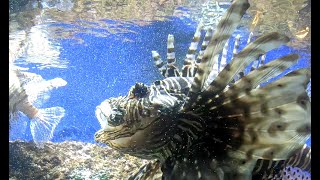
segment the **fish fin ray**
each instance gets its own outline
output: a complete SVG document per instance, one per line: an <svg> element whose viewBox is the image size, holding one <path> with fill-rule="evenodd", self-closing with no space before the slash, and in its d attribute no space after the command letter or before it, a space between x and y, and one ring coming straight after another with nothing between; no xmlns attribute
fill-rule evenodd
<svg viewBox="0 0 320 180"><path fill-rule="evenodd" d="M234 76L240 72L246 67L253 61L255 60L261 55L288 42L290 40L287 36L274 32L262 36L258 38L254 41L249 44L240 52L232 59L231 63L226 66L219 74L215 79L205 91L208 91L214 94L218 94L233 80Z"/></svg>
<svg viewBox="0 0 320 180"><path fill-rule="evenodd" d="M128 180L161 180L162 174L161 168L161 164L159 160L151 162L150 162L141 167L137 172L129 177Z"/></svg>
<svg viewBox="0 0 320 180"><path fill-rule="evenodd" d="M165 75L166 71L166 67L167 69L166 65L161 58L161 57L157 51L152 51L152 55L154 62L154 63L158 69L160 73L163 77L167 77Z"/></svg>
<svg viewBox="0 0 320 180"><path fill-rule="evenodd" d="M64 108L60 107L53 107L51 108L39 109L38 113L36 115L31 121L30 127L34 142L39 145L44 142L51 140L53 136L54 131L56 127L59 123L61 119L65 114L65 112Z"/></svg>
<svg viewBox="0 0 320 180"><path fill-rule="evenodd" d="M203 25L201 22L197 27L196 31L194 35L191 43L188 49L185 60L184 59L184 64L182 68L182 77L193 77L195 73L196 54L197 48L198 50L198 46L201 36L201 30L203 29Z"/></svg>
<svg viewBox="0 0 320 180"><path fill-rule="evenodd" d="M191 88L189 97L193 96L197 93L201 91L210 72L213 65L217 60L222 50L225 43L229 38L239 23L246 10L250 6L247 0L241 1L234 1L222 18L219 23L216 30L213 35L204 53L200 63L197 68L197 70L194 81Z"/></svg>

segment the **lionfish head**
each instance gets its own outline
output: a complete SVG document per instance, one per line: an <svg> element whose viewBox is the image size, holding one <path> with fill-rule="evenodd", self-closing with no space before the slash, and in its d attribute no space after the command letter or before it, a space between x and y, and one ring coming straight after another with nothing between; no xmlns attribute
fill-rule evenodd
<svg viewBox="0 0 320 180"><path fill-rule="evenodd" d="M171 111L177 106L177 98L158 90L155 85L147 86L141 83L137 83L129 89L129 93L125 96L116 97L110 98L104 101L98 106L97 105L95 113L102 129L95 134L95 141L102 143L107 144L113 148L127 152L137 152L140 144L142 147L151 137L144 134L154 132L155 121L165 114Z"/></svg>

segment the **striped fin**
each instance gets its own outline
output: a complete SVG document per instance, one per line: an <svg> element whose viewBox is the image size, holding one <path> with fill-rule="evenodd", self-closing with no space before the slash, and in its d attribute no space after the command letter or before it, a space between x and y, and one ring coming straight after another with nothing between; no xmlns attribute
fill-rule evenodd
<svg viewBox="0 0 320 180"><path fill-rule="evenodd" d="M195 73L196 73L198 66L202 60L204 53L204 52L206 49L209 43L211 38L212 38L213 32L212 28L208 28L204 39L201 46L201 50L200 50L198 55L197 58L195 66ZM213 77L209 75L208 80L206 83L206 86L208 86L208 82L210 82L214 79L210 79L210 77ZM195 77L195 74L194 75Z"/></svg>
<svg viewBox="0 0 320 180"><path fill-rule="evenodd" d="M185 77L194 77L195 71L195 63L196 59L195 58L196 54L195 54L197 50L201 35L201 31L203 27L203 24L200 23L197 28L187 53L186 56L185 61L184 59L184 64L182 68L182 76Z"/></svg>
<svg viewBox="0 0 320 180"><path fill-rule="evenodd" d="M209 75L204 86L204 89L206 89L212 81L216 78L219 73L227 64L227 53L229 42L230 41L227 41L223 49L221 57L220 64L218 61L214 63L212 70Z"/></svg>
<svg viewBox="0 0 320 180"><path fill-rule="evenodd" d="M247 75L228 88L223 94L224 96L229 97L233 97L237 94L238 95L242 93L248 92L255 88L260 84L266 82L272 78L277 76L283 72L285 70L291 66L296 63L299 57L297 54L289 54L291 55L284 56L278 59L276 59L265 65L253 71L252 71Z"/></svg>
<svg viewBox="0 0 320 180"><path fill-rule="evenodd" d="M198 56L197 55L197 59L196 63L199 64L202 60L204 52L206 49L209 43L211 38L212 38L213 34L213 30L212 28L208 28L201 46L201 49Z"/></svg>
<svg viewBox="0 0 320 180"><path fill-rule="evenodd" d="M273 32L258 38L253 42L248 45L239 53L233 58L232 62L225 67L217 77L210 85L208 89L205 91L208 91L213 94L217 94L223 90L226 86L226 85L230 83L233 78L235 74L239 73L241 71L253 61L257 59L260 55L265 53L286 43L290 40L287 36L279 34L280 33Z"/></svg>
<svg viewBox="0 0 320 180"><path fill-rule="evenodd" d="M158 161L151 162L141 167L138 172L137 172L129 177L128 180L161 180L162 178L161 164L160 161L156 160Z"/></svg>
<svg viewBox="0 0 320 180"><path fill-rule="evenodd" d="M257 60L254 60L251 68L250 71L252 71L256 68L253 67L257 67L258 61L259 58L255 59ZM253 34L253 32L251 32L250 31L249 36L247 40L247 44L249 44L251 41ZM244 72L244 68L241 72L238 73L241 73L246 74Z"/></svg>
<svg viewBox="0 0 320 180"><path fill-rule="evenodd" d="M240 36L238 33L237 36L235 38L234 48L233 51L233 56L231 57L235 57L238 52L239 48ZM243 75L243 72L241 72L237 74L233 77L235 78L230 82L233 83L239 79L243 77L244 73Z"/></svg>
<svg viewBox="0 0 320 180"><path fill-rule="evenodd" d="M242 96L235 100L228 101L224 101L223 106L228 109L234 109L233 112L227 112L223 115L227 117L229 115L244 117L244 132L242 146L236 151L243 153L249 158L258 158L272 160L278 160L287 159L292 152L303 146L306 140L310 137L311 117L310 102L306 93L305 89L310 77L309 71L305 69L302 69L291 72L282 78L267 85L261 88L252 90L249 94ZM219 111L219 107L214 110Z"/></svg>
<svg viewBox="0 0 320 180"><path fill-rule="evenodd" d="M254 69L258 68L259 61L259 57L257 60L253 61L253 63L250 70L251 71L256 70Z"/></svg>
<svg viewBox="0 0 320 180"><path fill-rule="evenodd" d="M156 51L152 51L152 56L154 60L154 62L160 73L162 75L165 77L166 77L165 75L166 71L166 67L158 52Z"/></svg>
<svg viewBox="0 0 320 180"><path fill-rule="evenodd" d="M260 63L256 66L259 67L260 67L264 65L265 63L266 54L263 54L260 58ZM259 85L256 87L258 88L261 86Z"/></svg>
<svg viewBox="0 0 320 180"><path fill-rule="evenodd" d="M231 40L227 41L224 47L222 52L220 66L219 65L219 69L218 73L219 72L227 65L227 54L229 42Z"/></svg>
<svg viewBox="0 0 320 180"><path fill-rule="evenodd" d="M178 68L176 66L176 61L174 47L174 36L170 34L168 35L167 46L167 67L165 75L165 77L176 77L180 76L180 74Z"/></svg>
<svg viewBox="0 0 320 180"><path fill-rule="evenodd" d="M176 62L174 46L174 36L170 34L168 35L167 44L167 68L166 77L170 77L175 76L179 73L178 69L176 67Z"/></svg>
<svg viewBox="0 0 320 180"><path fill-rule="evenodd" d="M259 59L258 57L255 61L254 60L251 68L250 71L252 71L259 67L258 64L259 66ZM247 44L249 44L252 38L253 34L253 32L250 32L249 37L247 41ZM243 70L242 73L244 74Z"/></svg>
<svg viewBox="0 0 320 180"><path fill-rule="evenodd" d="M225 14L222 18L217 27L217 29L211 39L208 46L205 51L202 59L197 69L196 75L190 91L189 97L193 97L195 93L201 91L213 66L213 64L218 58L226 41L227 41L239 23L241 19L245 12L250 6L247 0L240 0L238 1L234 1Z"/></svg>
<svg viewBox="0 0 320 180"><path fill-rule="evenodd" d="M233 58L237 53L238 55L239 46L240 38L240 34L237 34L236 38L235 36L235 42L233 52Z"/></svg>
<svg viewBox="0 0 320 180"><path fill-rule="evenodd" d="M176 62L175 54L174 45L174 36L170 34L168 35L167 44L167 60L168 64L175 64Z"/></svg>
<svg viewBox="0 0 320 180"><path fill-rule="evenodd" d="M271 172L277 170L279 171L275 173L279 173L281 169L283 169L285 166L285 160L275 161L270 160L258 159L256 164L255 167L252 172L254 179L261 179L261 176L266 176L275 172Z"/></svg>
<svg viewBox="0 0 320 180"><path fill-rule="evenodd" d="M293 168L299 168L300 170L301 171L297 170L298 175L298 179L302 179L307 177L307 175L306 174L304 178L303 176L307 173L302 172L305 171L311 173L311 148L309 147L305 144L302 148L297 150L297 152L292 155L289 159L285 160L276 161L270 160L259 159L256 164L255 167L252 172L253 176L253 179L272 179L276 178L283 179L287 178L288 179L293 178L291 174L289 174L290 169ZM294 177L297 174L293 174Z"/></svg>
<svg viewBox="0 0 320 180"><path fill-rule="evenodd" d="M251 41L253 34L253 32L250 32L249 36L247 40L247 44L249 44Z"/></svg>
<svg viewBox="0 0 320 180"><path fill-rule="evenodd" d="M294 156L290 157L287 161L287 165L294 167L297 167L301 169L306 171L311 172L311 148L305 144L302 149L297 152Z"/></svg>

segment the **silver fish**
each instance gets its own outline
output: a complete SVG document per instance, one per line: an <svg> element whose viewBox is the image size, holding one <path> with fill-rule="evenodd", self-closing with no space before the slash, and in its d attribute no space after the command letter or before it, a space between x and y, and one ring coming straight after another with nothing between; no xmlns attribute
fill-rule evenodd
<svg viewBox="0 0 320 180"><path fill-rule="evenodd" d="M165 79L156 81L149 86L139 83L131 87L127 95L108 99L102 102L96 109L96 115L102 127L95 135L95 140L100 143L104 143L124 153L147 159L154 159L155 161L144 166L128 179L252 179L256 173L265 172L269 168L262 168L256 172L256 165L275 162L290 159L292 155L304 147L306 140L310 137L311 117L311 105L306 90L311 74L309 69L301 69L295 70L276 80L262 87L260 85L279 75L296 63L299 58L299 54L290 54L266 63L262 62L260 67L255 63L249 74L240 73L247 67L269 51L289 42L289 37L275 32L266 34L254 40L234 56L229 65L223 62L220 70L214 66L218 61L227 41L239 23L249 5L248 0L235 0L219 23L214 33L208 31L197 56L195 48L200 38L199 29L195 34L181 70L175 65L176 61L173 43L174 39L173 35L168 35L168 64L163 63L160 56L155 50L152 53L156 66Z"/></svg>
<svg viewBox="0 0 320 180"><path fill-rule="evenodd" d="M9 71L9 120L10 130L11 126L20 124L16 123L20 118L21 114L26 115L30 121L30 127L31 133L33 137L34 142L41 146L42 142L48 141L52 138L55 127L56 127L65 113L64 108L60 107L55 107L40 109L34 105L41 105L46 98L48 98L46 95L48 91L55 87L67 85L65 81L61 79L56 79L47 82L43 80L41 76L29 73L23 72L15 68L10 68ZM47 85L41 88L41 82L45 82Z"/></svg>

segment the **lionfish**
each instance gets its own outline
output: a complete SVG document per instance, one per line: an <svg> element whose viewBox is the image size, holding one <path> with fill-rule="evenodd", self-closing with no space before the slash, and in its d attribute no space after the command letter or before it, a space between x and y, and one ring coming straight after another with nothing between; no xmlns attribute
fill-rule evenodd
<svg viewBox="0 0 320 180"><path fill-rule="evenodd" d="M275 32L263 35L251 42L239 52L235 53L230 63L220 64L221 72L217 65L219 57L225 45L250 5L247 0L236 0L230 6L220 21L214 33L212 29L207 30L198 55L196 53L200 37L201 26L197 29L187 54L181 71L177 68L173 45L174 39L173 35L168 35L167 64L165 65L156 51L152 52L157 67L165 79L155 81L149 86L142 83L137 83L131 88L126 96L114 97L103 101L96 109L96 116L102 128L95 135L95 140L100 143L104 143L115 149L125 153L145 159L155 160L141 167L139 171L132 175L129 179L255 179L282 179L289 175L303 179L309 179L297 171L296 167L310 172L311 149L304 144L310 136L311 122L311 103L306 91L307 85L311 77L310 69L300 69L292 71L274 81L265 85L261 85L278 76L297 62L300 57L296 54L290 54L279 58L265 64L260 62L260 66L252 69L247 75L243 73L244 69L271 50L289 42L289 37Z"/></svg>
<svg viewBox="0 0 320 180"><path fill-rule="evenodd" d="M37 146L41 147L43 142L49 141L52 138L55 128L59 123L61 119L65 113L65 109L61 107L57 107L45 108L41 109L37 107L49 98L48 95L49 91L55 88L66 85L66 81L60 78L56 78L48 81L43 80L41 76L36 74L25 72L10 64L9 73L9 123L10 133L18 133L23 134L25 129L22 124L19 120L22 115L26 115L30 121L30 128L33 139ZM20 131L22 132L15 132Z"/></svg>

